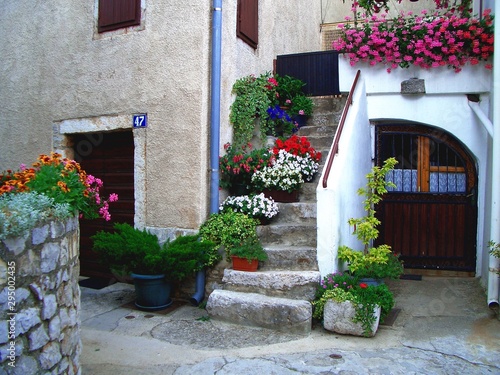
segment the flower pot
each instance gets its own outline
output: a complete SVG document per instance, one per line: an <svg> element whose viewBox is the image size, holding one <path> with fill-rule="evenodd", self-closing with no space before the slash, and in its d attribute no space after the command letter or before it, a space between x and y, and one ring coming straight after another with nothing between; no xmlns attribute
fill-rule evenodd
<svg viewBox="0 0 500 375"><path fill-rule="evenodd" d="M172 301L170 297L171 289L171 284L165 279L165 275L141 275L132 273L131 275L133 279L136 293L136 300L135 305L140 309L150 311L163 309L171 305Z"/></svg>
<svg viewBox="0 0 500 375"><path fill-rule="evenodd" d="M329 300L325 303L324 310L323 326L327 330L338 333L359 336L365 336L361 323L352 321L356 313L353 303L349 301L338 302L334 300ZM370 337L374 336L378 328L380 317L381 309L378 305L374 311L376 318L371 328L371 333Z"/></svg>
<svg viewBox="0 0 500 375"><path fill-rule="evenodd" d="M241 258L236 256L231 256L233 264L233 270L244 271L249 272L253 272L257 271L258 267L259 261L255 259L250 261L245 258Z"/></svg>
<svg viewBox="0 0 500 375"><path fill-rule="evenodd" d="M236 182L237 183L233 183L231 187L229 189L229 194L233 196L240 196L247 195L249 192L249 190L246 183L242 183Z"/></svg>
<svg viewBox="0 0 500 375"><path fill-rule="evenodd" d="M297 190L290 192L285 191L281 190L264 190L263 192L265 196L265 197L274 199L275 202L289 203L294 202L298 202L299 200L299 190Z"/></svg>
<svg viewBox="0 0 500 375"><path fill-rule="evenodd" d="M298 126L297 130L306 125L308 117L309 116L303 115L297 115L292 118L292 120L295 122L297 122Z"/></svg>

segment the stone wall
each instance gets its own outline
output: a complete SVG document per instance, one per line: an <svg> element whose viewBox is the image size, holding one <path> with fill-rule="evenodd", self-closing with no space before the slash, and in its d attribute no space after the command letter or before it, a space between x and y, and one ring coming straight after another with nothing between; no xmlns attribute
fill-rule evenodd
<svg viewBox="0 0 500 375"><path fill-rule="evenodd" d="M41 224L24 237L4 240L0 244L0 373L13 374L80 374L79 356L81 351L80 328L80 291L78 283L79 273L79 224L77 218L72 218L65 222L48 221Z"/></svg>

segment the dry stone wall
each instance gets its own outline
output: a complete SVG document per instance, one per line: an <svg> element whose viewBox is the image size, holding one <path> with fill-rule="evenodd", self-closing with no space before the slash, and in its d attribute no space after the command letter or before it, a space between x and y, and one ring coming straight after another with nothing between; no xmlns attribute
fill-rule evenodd
<svg viewBox="0 0 500 375"><path fill-rule="evenodd" d="M7 239L0 243L0 374L81 374L79 359L81 350L80 327L80 290L78 285L79 271L79 223L76 217L65 222L47 221L32 230L24 237Z"/></svg>

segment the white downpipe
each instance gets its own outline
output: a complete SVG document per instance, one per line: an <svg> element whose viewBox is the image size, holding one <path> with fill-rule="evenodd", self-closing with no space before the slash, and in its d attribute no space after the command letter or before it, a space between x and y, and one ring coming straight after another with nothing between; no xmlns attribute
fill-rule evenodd
<svg viewBox="0 0 500 375"><path fill-rule="evenodd" d="M491 121L483 111L479 105L479 104L475 102L469 101L468 104L473 111L486 129L491 137L493 137L494 133L494 129L493 124Z"/></svg>
<svg viewBox="0 0 500 375"><path fill-rule="evenodd" d="M492 176L492 203L491 218L490 239L500 244L500 105L493 105L493 124L495 129L493 139ZM489 258L489 270L487 298L489 307L497 309L499 305L499 285L500 279L497 273L499 269L499 259L490 255ZM493 57L493 103L500 98L500 53L495 53ZM500 20L495 16L494 23L494 35L496 41L500 40Z"/></svg>

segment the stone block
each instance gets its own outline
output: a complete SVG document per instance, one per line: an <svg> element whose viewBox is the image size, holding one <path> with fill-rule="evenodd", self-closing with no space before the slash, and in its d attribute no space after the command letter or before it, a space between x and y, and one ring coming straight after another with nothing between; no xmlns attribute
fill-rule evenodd
<svg viewBox="0 0 500 375"><path fill-rule="evenodd" d="M49 327L49 336L51 340L55 340L60 337L61 329L61 321L58 315L55 316L55 317L50 320Z"/></svg>
<svg viewBox="0 0 500 375"><path fill-rule="evenodd" d="M34 245L38 245L44 243L48 237L49 233L49 225L42 225L44 226L34 228L32 231L32 244Z"/></svg>
<svg viewBox="0 0 500 375"><path fill-rule="evenodd" d="M43 247L41 251L41 272L46 273L53 271L57 267L58 263L60 248L57 243L46 243Z"/></svg>
<svg viewBox="0 0 500 375"><path fill-rule="evenodd" d="M32 331L30 333L28 337L29 339L29 350L31 351L36 350L42 347L49 342L49 337L46 331L45 330L43 325L40 325L39 327Z"/></svg>
<svg viewBox="0 0 500 375"><path fill-rule="evenodd" d="M364 331L361 324L353 321L356 312L354 306L350 301L338 302L330 300L326 302L324 309L324 314L323 325L326 330L332 331L338 333L359 336L364 336ZM372 336L374 336L378 328L381 310L378 306L374 312L376 319L371 328L372 332Z"/></svg>
<svg viewBox="0 0 500 375"><path fill-rule="evenodd" d="M244 293L222 290L214 290L209 297L206 308L211 317L239 324L269 328L291 333L307 334L311 331L312 317L312 307L310 302L303 300L295 300L284 298L270 297L254 293Z"/></svg>
<svg viewBox="0 0 500 375"><path fill-rule="evenodd" d="M426 92L425 89L425 79L412 78L401 82L401 94L412 95L420 94L424 94Z"/></svg>
<svg viewBox="0 0 500 375"><path fill-rule="evenodd" d="M48 295L46 295L43 300L42 315L42 319L45 320L49 319L53 317L57 310L57 303L56 296L52 294Z"/></svg>
<svg viewBox="0 0 500 375"><path fill-rule="evenodd" d="M39 359L40 364L41 368L47 370L51 368L57 364L61 361L62 357L60 349L59 344L55 342L51 342L43 348L40 354Z"/></svg>
<svg viewBox="0 0 500 375"><path fill-rule="evenodd" d="M29 308L21 311L16 314L16 337L24 333L41 322L40 317L40 308Z"/></svg>

